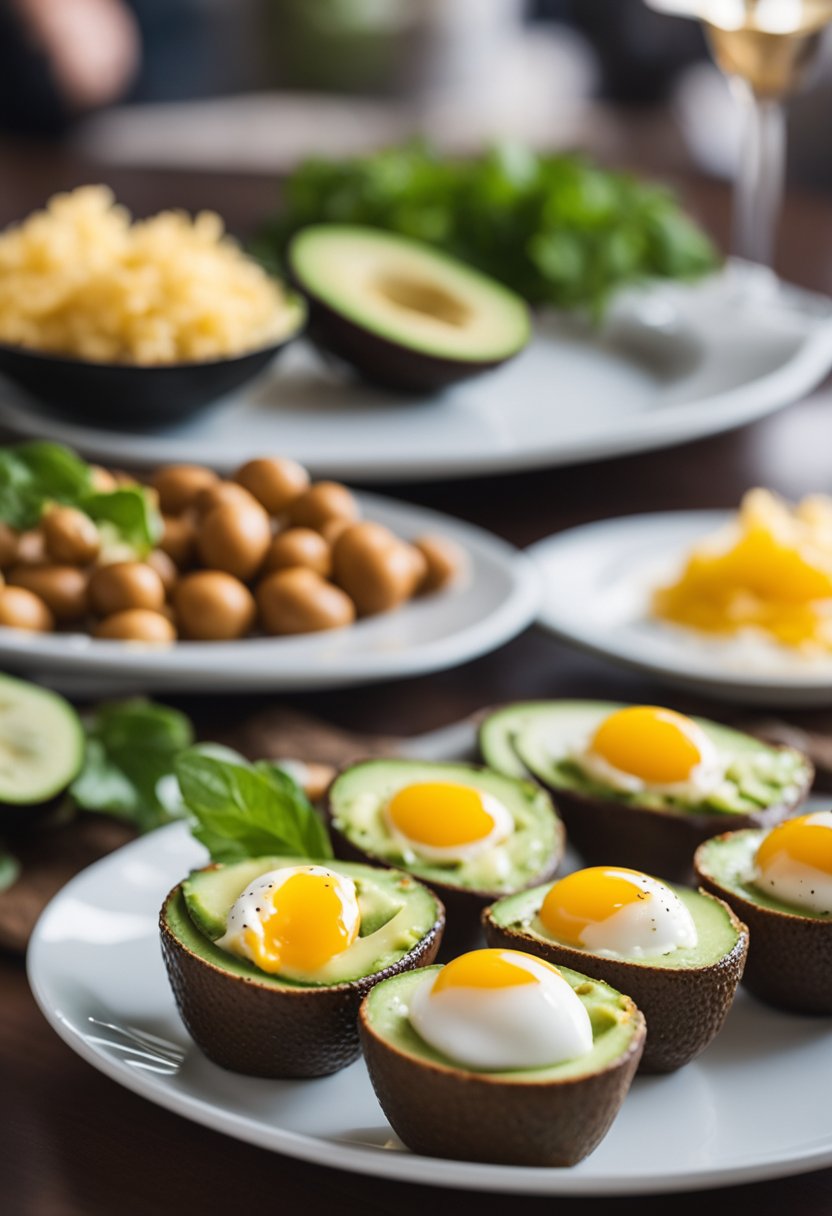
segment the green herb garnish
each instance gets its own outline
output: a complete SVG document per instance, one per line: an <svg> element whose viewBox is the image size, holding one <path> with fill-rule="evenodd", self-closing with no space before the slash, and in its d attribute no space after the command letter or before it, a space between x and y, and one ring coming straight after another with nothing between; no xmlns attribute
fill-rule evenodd
<svg viewBox="0 0 832 1216"><path fill-rule="evenodd" d="M192 834L209 850L212 860L225 863L275 854L322 859L331 858L333 854L326 827L304 793L287 773L269 761L251 763L227 750L206 745L189 748L176 758L175 769L184 802L193 819Z"/></svg>
<svg viewBox="0 0 832 1216"><path fill-rule="evenodd" d="M174 758L193 743L193 729L188 717L173 709L141 698L100 706L88 723L84 762L81 772L70 787L70 794L79 809L113 815L132 824L141 832L146 832L185 814L174 773Z"/></svg>
<svg viewBox="0 0 832 1216"><path fill-rule="evenodd" d="M17 881L21 869L20 864L17 859L9 852L4 844L0 841L0 892L5 891Z"/></svg>
<svg viewBox="0 0 832 1216"><path fill-rule="evenodd" d="M110 492L95 492L91 467L63 445L46 442L33 442L0 448L0 519L14 529L23 531L36 527L48 506L55 503L76 507L91 517L99 526L106 546L125 546L134 556L145 557L161 536L162 521L145 488L139 485L122 487Z"/></svg>
<svg viewBox="0 0 832 1216"><path fill-rule="evenodd" d="M511 144L465 161L448 159L419 141L345 161L315 159L304 162L285 182L282 207L263 233L254 251L273 267L282 267L286 246L296 231L312 223L364 224L421 239L460 258L514 289L531 304L581 311L599 318L612 295L621 288L651 278L693 279L715 269L720 259L709 237L684 213L668 189L624 173L605 170L576 154L539 154Z"/></svg>

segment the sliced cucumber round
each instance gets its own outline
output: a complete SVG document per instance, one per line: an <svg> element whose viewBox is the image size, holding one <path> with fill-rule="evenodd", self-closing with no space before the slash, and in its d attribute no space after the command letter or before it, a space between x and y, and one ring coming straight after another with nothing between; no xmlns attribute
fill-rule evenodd
<svg viewBox="0 0 832 1216"><path fill-rule="evenodd" d="M57 694L30 683L0 674L0 806L34 807L52 799L66 788L76 776L83 762L85 737L79 716L68 702Z"/></svg>

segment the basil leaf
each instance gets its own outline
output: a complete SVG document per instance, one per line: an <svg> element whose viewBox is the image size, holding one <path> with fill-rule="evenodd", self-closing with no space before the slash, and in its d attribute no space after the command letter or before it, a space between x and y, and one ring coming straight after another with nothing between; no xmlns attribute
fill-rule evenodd
<svg viewBox="0 0 832 1216"><path fill-rule="evenodd" d="M144 557L158 543L162 533L162 521L159 513L152 504L145 488L137 485L122 487L110 492L93 494L84 498L78 503L79 507L97 523L106 543L109 538L110 542L127 544L139 557Z"/></svg>
<svg viewBox="0 0 832 1216"><path fill-rule="evenodd" d="M287 774L268 762L250 764L241 757L231 761L224 750L221 756L209 745L190 748L176 758L175 769L184 802L193 819L192 834L208 849L213 861L230 862L272 854L314 858L330 858L334 854L324 824L300 788Z"/></svg>
<svg viewBox="0 0 832 1216"><path fill-rule="evenodd" d="M84 810L110 814L131 823L141 832L146 832L183 815L184 810L174 774L174 757L193 743L193 729L188 717L173 709L141 698L101 706L88 723L84 765L69 790L77 806Z"/></svg>
<svg viewBox="0 0 832 1216"><path fill-rule="evenodd" d="M91 475L89 466L68 449L60 445L47 442L32 442L0 449L0 519L16 529L25 530L36 526L47 503L51 501L72 504L91 491Z"/></svg>
<svg viewBox="0 0 832 1216"><path fill-rule="evenodd" d="M5 891L17 881L21 869L19 861L7 850L4 844L0 841L0 892Z"/></svg>

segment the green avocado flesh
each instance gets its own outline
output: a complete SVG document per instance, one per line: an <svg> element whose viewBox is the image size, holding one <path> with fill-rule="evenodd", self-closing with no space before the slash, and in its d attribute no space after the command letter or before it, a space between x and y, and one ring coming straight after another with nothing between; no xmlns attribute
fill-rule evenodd
<svg viewBox="0 0 832 1216"><path fill-rule="evenodd" d="M334 827L358 850L385 863L403 867L424 881L444 883L474 891L509 892L526 886L547 872L560 840L560 827L548 796L532 783L466 765L399 760L380 760L353 765L337 778L330 790L330 807ZM403 787L428 782L450 783L472 787L494 796L511 813L515 829L505 842L477 856L460 862L428 861L403 848L387 828L383 811L391 797Z"/></svg>
<svg viewBox="0 0 832 1216"><path fill-rule="evenodd" d="M289 261L294 278L306 292L348 320L389 341L424 354L474 363L500 361L518 352L529 340L531 328L528 308L519 296L485 275L423 243L383 231L359 227L323 225L306 228L295 237L289 249Z"/></svg>
<svg viewBox="0 0 832 1216"><path fill-rule="evenodd" d="M85 739L81 721L71 706L61 697L38 686L3 675L0 679L0 803L16 806L29 806L45 802L63 791L77 775L83 762Z"/></svg>
<svg viewBox="0 0 832 1216"><path fill-rule="evenodd" d="M432 929L438 914L437 902L431 893L407 875L349 863L324 861L313 863L307 858L266 857L194 872L183 882L166 907L167 925L182 944L198 956L229 973L275 987L311 987L349 982L381 971L397 962ZM214 944L225 933L227 917L234 902L254 879L271 870L317 863L354 880L362 920L359 936L349 948L329 962L317 982L295 980L261 971L258 967Z"/></svg>
<svg viewBox="0 0 832 1216"><path fill-rule="evenodd" d="M544 1082L577 1078L602 1071L625 1054L638 1025L627 998L605 983L590 979L565 967L557 967L560 973L578 994L588 1012L593 1032L593 1049L584 1056L545 1068L488 1072L489 1076L528 1082ZM470 1072L484 1072L457 1063L425 1042L411 1025L409 1018L409 1001L414 990L442 967L434 966L399 974L375 986L367 998L366 1013L370 1026L382 1038L409 1056L431 1063Z"/></svg>
<svg viewBox="0 0 832 1216"><path fill-rule="evenodd" d="M621 955L604 955L637 965L669 969L692 969L711 966L730 953L736 945L739 935L726 908L713 898L686 888L667 883L668 887L681 899L692 915L697 930L698 940L696 947L680 948L668 954L644 955L634 958ZM533 940L568 945L572 949L582 949L554 938L540 920L539 910L552 884L546 884L499 901L489 910L489 918L495 925L521 933ZM596 952L585 950L588 957Z"/></svg>
<svg viewBox="0 0 832 1216"><path fill-rule="evenodd" d="M603 718L626 706L613 703L564 701L520 704L496 711L481 725L480 746L486 763L492 768L515 778L532 775L549 787L650 810L699 813L750 814L770 806L796 799L808 781L810 771L806 759L796 750L773 748L750 736L700 718L693 718L714 744L724 775L715 789L693 801L681 795L648 791L630 792L618 790L583 772L572 755L585 747Z"/></svg>
<svg viewBox="0 0 832 1216"><path fill-rule="evenodd" d="M765 830L750 829L730 833L711 839L701 846L697 852L696 865L699 872L729 893L733 893L761 907L774 911L828 922L832 916L832 912L825 913L783 902L772 897L753 884L755 868L754 859L757 849L767 834Z"/></svg>

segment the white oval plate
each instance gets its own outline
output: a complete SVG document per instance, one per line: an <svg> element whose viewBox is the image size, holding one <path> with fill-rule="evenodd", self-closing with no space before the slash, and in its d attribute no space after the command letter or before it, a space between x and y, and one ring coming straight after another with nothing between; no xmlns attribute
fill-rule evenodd
<svg viewBox="0 0 832 1216"><path fill-rule="evenodd" d="M180 642L164 647L96 640L85 634L34 634L0 628L0 669L36 674L59 686L102 690L106 687L222 692L237 690L291 691L356 685L423 674L461 664L507 642L531 622L539 606L539 582L531 562L507 543L483 530L434 511L363 493L358 497L365 515L384 524L406 539L438 532L457 542L467 554L467 568L456 584L445 591L410 602L399 611L360 621L347 629L285 638L256 638L227 643Z"/></svg>
<svg viewBox="0 0 832 1216"><path fill-rule="evenodd" d="M414 1183L525 1194L610 1195L691 1190L779 1177L832 1165L832 1106L819 1079L832 1071L832 1019L790 1016L765 1008L741 991L718 1038L698 1060L672 1076L637 1078L608 1136L590 1157L573 1169L511 1167L424 1158L408 1153L395 1138L376 1101L362 1060L332 1077L303 1082L271 1082L234 1075L208 1062L190 1041L178 1017L161 958L157 916L166 892L207 857L181 824L174 824L123 848L80 874L53 899L36 927L28 953L29 978L37 1002L52 1027L86 1061L125 1087L194 1121L262 1147L327 1166ZM424 756L434 750L427 736L410 749Z"/></svg>
<svg viewBox="0 0 832 1216"><path fill-rule="evenodd" d="M791 403L815 388L832 366L832 303L825 298L782 284L778 292L747 299L730 270L698 285L662 285L620 298L601 334L554 316L541 318L531 348L502 369L430 398L412 398L369 388L330 369L302 342L291 347L265 376L240 393L177 426L154 432L107 431L63 421L3 381L0 390L0 424L16 434L65 442L94 460L145 468L168 462L199 461L227 473L256 452L289 453L318 475L365 481L429 480L564 465L668 446L740 426Z"/></svg>
<svg viewBox="0 0 832 1216"><path fill-rule="evenodd" d="M818 707L832 704L832 658L809 661L775 646L746 639L710 639L691 631L657 622L648 616L649 591L675 574L693 545L729 521L730 512L692 511L629 516L574 528L536 543L528 550L543 578L543 605L538 622L562 639L599 656L649 674L662 682L725 700L765 704L778 708Z"/></svg>

